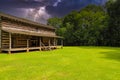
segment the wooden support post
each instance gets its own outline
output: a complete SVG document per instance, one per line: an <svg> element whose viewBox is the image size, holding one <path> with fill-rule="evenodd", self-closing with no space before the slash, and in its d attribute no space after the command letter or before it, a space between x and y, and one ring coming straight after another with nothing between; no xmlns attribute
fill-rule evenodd
<svg viewBox="0 0 120 80"><path fill-rule="evenodd" d="M29 52L29 39L27 39L27 52Z"/></svg>
<svg viewBox="0 0 120 80"><path fill-rule="evenodd" d="M56 38L54 38L54 49L58 48L57 47L56 42Z"/></svg>
<svg viewBox="0 0 120 80"><path fill-rule="evenodd" d="M41 36L40 38L40 42L39 40L40 45L40 49L39 49L41 52L41 46L42 48L41 43Z"/></svg>
<svg viewBox="0 0 120 80"><path fill-rule="evenodd" d="M11 33L9 33L9 49L8 53L11 54L11 43L12 45L11 41L12 43L11 38Z"/></svg>
<svg viewBox="0 0 120 80"><path fill-rule="evenodd" d="M50 38L48 44L49 42L49 50L51 50L51 44L50 46L51 41Z"/></svg>

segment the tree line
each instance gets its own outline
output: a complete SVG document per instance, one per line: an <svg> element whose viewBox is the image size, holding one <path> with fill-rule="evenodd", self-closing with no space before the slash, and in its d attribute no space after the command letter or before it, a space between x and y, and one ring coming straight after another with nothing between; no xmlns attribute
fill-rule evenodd
<svg viewBox="0 0 120 80"><path fill-rule="evenodd" d="M56 30L56 34L64 37L64 45L68 45L73 46L71 45L78 46L80 45L85 46L83 45L88 46L120 46L120 0L109 0L106 4L105 6L89 5L79 11L73 11L67 15L61 18L58 18L56 17L48 19L48 25L49 25L53 26L57 28Z"/></svg>

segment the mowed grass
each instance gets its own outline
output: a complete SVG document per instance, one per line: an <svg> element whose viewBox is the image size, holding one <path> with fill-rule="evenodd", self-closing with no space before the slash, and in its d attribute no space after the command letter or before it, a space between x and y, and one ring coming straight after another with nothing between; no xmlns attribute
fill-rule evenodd
<svg viewBox="0 0 120 80"><path fill-rule="evenodd" d="M8 55L9 54L0 54L0 80L120 80L120 48L106 47L64 47L63 49L59 49L57 50L40 52L38 51L26 53L20 53Z"/></svg>

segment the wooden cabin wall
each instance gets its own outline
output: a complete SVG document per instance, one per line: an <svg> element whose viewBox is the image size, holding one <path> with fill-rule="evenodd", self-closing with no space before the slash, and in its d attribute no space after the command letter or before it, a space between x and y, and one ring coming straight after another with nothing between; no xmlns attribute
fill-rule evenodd
<svg viewBox="0 0 120 80"><path fill-rule="evenodd" d="M39 47L39 37L31 36L24 35L18 34L12 34L12 48L26 48L27 46L27 40L29 40L29 47Z"/></svg>
<svg viewBox="0 0 120 80"><path fill-rule="evenodd" d="M3 28L7 28L11 29L9 28L14 29L26 31L37 32L38 33L51 35L55 35L55 30L51 29L44 28L30 25L26 24L25 24L18 22L7 20L3 20L2 23Z"/></svg>
<svg viewBox="0 0 120 80"><path fill-rule="evenodd" d="M17 34L12 34L12 48L26 48L27 46L27 40L28 36Z"/></svg>
<svg viewBox="0 0 120 80"><path fill-rule="evenodd" d="M2 31L1 40L1 47L4 49L9 48L9 33Z"/></svg>

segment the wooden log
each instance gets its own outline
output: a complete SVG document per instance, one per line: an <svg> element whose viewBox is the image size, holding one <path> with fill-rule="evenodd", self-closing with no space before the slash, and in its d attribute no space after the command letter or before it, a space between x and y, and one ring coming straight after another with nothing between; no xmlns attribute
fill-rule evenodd
<svg viewBox="0 0 120 80"><path fill-rule="evenodd" d="M27 39L27 52L29 52L29 39Z"/></svg>
<svg viewBox="0 0 120 80"><path fill-rule="evenodd" d="M9 33L9 52L7 53L11 54L11 45L12 44L11 37L11 33Z"/></svg>
<svg viewBox="0 0 120 80"><path fill-rule="evenodd" d="M9 49L8 54L11 54L11 51Z"/></svg>
<svg viewBox="0 0 120 80"><path fill-rule="evenodd" d="M50 37L48 42L49 46L49 50L51 50L51 46L50 48L51 45L51 42Z"/></svg>
<svg viewBox="0 0 120 80"><path fill-rule="evenodd" d="M29 49L27 47L27 52L29 52Z"/></svg>

